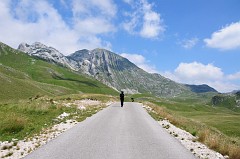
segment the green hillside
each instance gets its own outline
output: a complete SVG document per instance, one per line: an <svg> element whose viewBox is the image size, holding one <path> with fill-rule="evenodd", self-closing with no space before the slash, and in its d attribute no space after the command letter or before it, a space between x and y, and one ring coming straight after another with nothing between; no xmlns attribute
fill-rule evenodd
<svg viewBox="0 0 240 159"><path fill-rule="evenodd" d="M18 51L0 42L0 101L23 99L31 97L37 95L60 95L78 93L88 93L111 94L117 94L116 91L101 83L89 77L84 76L74 72L67 69L29 56L24 53Z"/></svg>
<svg viewBox="0 0 240 159"><path fill-rule="evenodd" d="M240 97L239 93L234 93L230 94L220 94L213 96L211 100L211 104L216 107L224 107L234 110L239 110L240 106Z"/></svg>

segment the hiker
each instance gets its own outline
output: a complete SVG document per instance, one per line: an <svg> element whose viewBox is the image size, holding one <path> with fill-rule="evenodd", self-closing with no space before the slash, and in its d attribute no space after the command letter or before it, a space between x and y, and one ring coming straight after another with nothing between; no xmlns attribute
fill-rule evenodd
<svg viewBox="0 0 240 159"><path fill-rule="evenodd" d="M121 107L123 107L124 97L124 93L125 92L121 91L120 98L121 103Z"/></svg>

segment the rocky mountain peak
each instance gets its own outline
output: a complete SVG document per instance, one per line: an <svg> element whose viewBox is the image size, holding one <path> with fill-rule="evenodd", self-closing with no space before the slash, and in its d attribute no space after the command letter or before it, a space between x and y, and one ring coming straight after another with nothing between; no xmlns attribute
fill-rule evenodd
<svg viewBox="0 0 240 159"><path fill-rule="evenodd" d="M18 46L18 50L20 50L26 53L30 51L30 45L26 43L22 43Z"/></svg>
<svg viewBox="0 0 240 159"><path fill-rule="evenodd" d="M39 42L36 42L31 45L30 45L26 43L21 43L17 49L28 54L31 56L35 56L36 57L41 58L52 63L54 63L67 67L71 69L76 70L74 65L76 65L77 64L73 61L71 61L68 59L60 52L56 49L52 47L49 47Z"/></svg>

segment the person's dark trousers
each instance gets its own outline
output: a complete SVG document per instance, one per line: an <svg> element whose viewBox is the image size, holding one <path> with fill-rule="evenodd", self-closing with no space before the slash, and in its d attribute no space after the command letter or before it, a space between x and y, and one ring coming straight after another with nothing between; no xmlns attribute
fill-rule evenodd
<svg viewBox="0 0 240 159"><path fill-rule="evenodd" d="M123 102L125 101L121 100L121 107L123 107Z"/></svg>

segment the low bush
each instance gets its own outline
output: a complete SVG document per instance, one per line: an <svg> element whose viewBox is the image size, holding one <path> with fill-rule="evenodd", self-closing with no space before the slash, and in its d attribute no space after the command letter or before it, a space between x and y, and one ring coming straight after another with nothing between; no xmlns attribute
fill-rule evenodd
<svg viewBox="0 0 240 159"><path fill-rule="evenodd" d="M1 123L0 132L3 133L9 134L13 133L17 133L24 129L25 126L27 122L26 119L13 113L10 114L6 117L8 118L3 119L3 121Z"/></svg>

